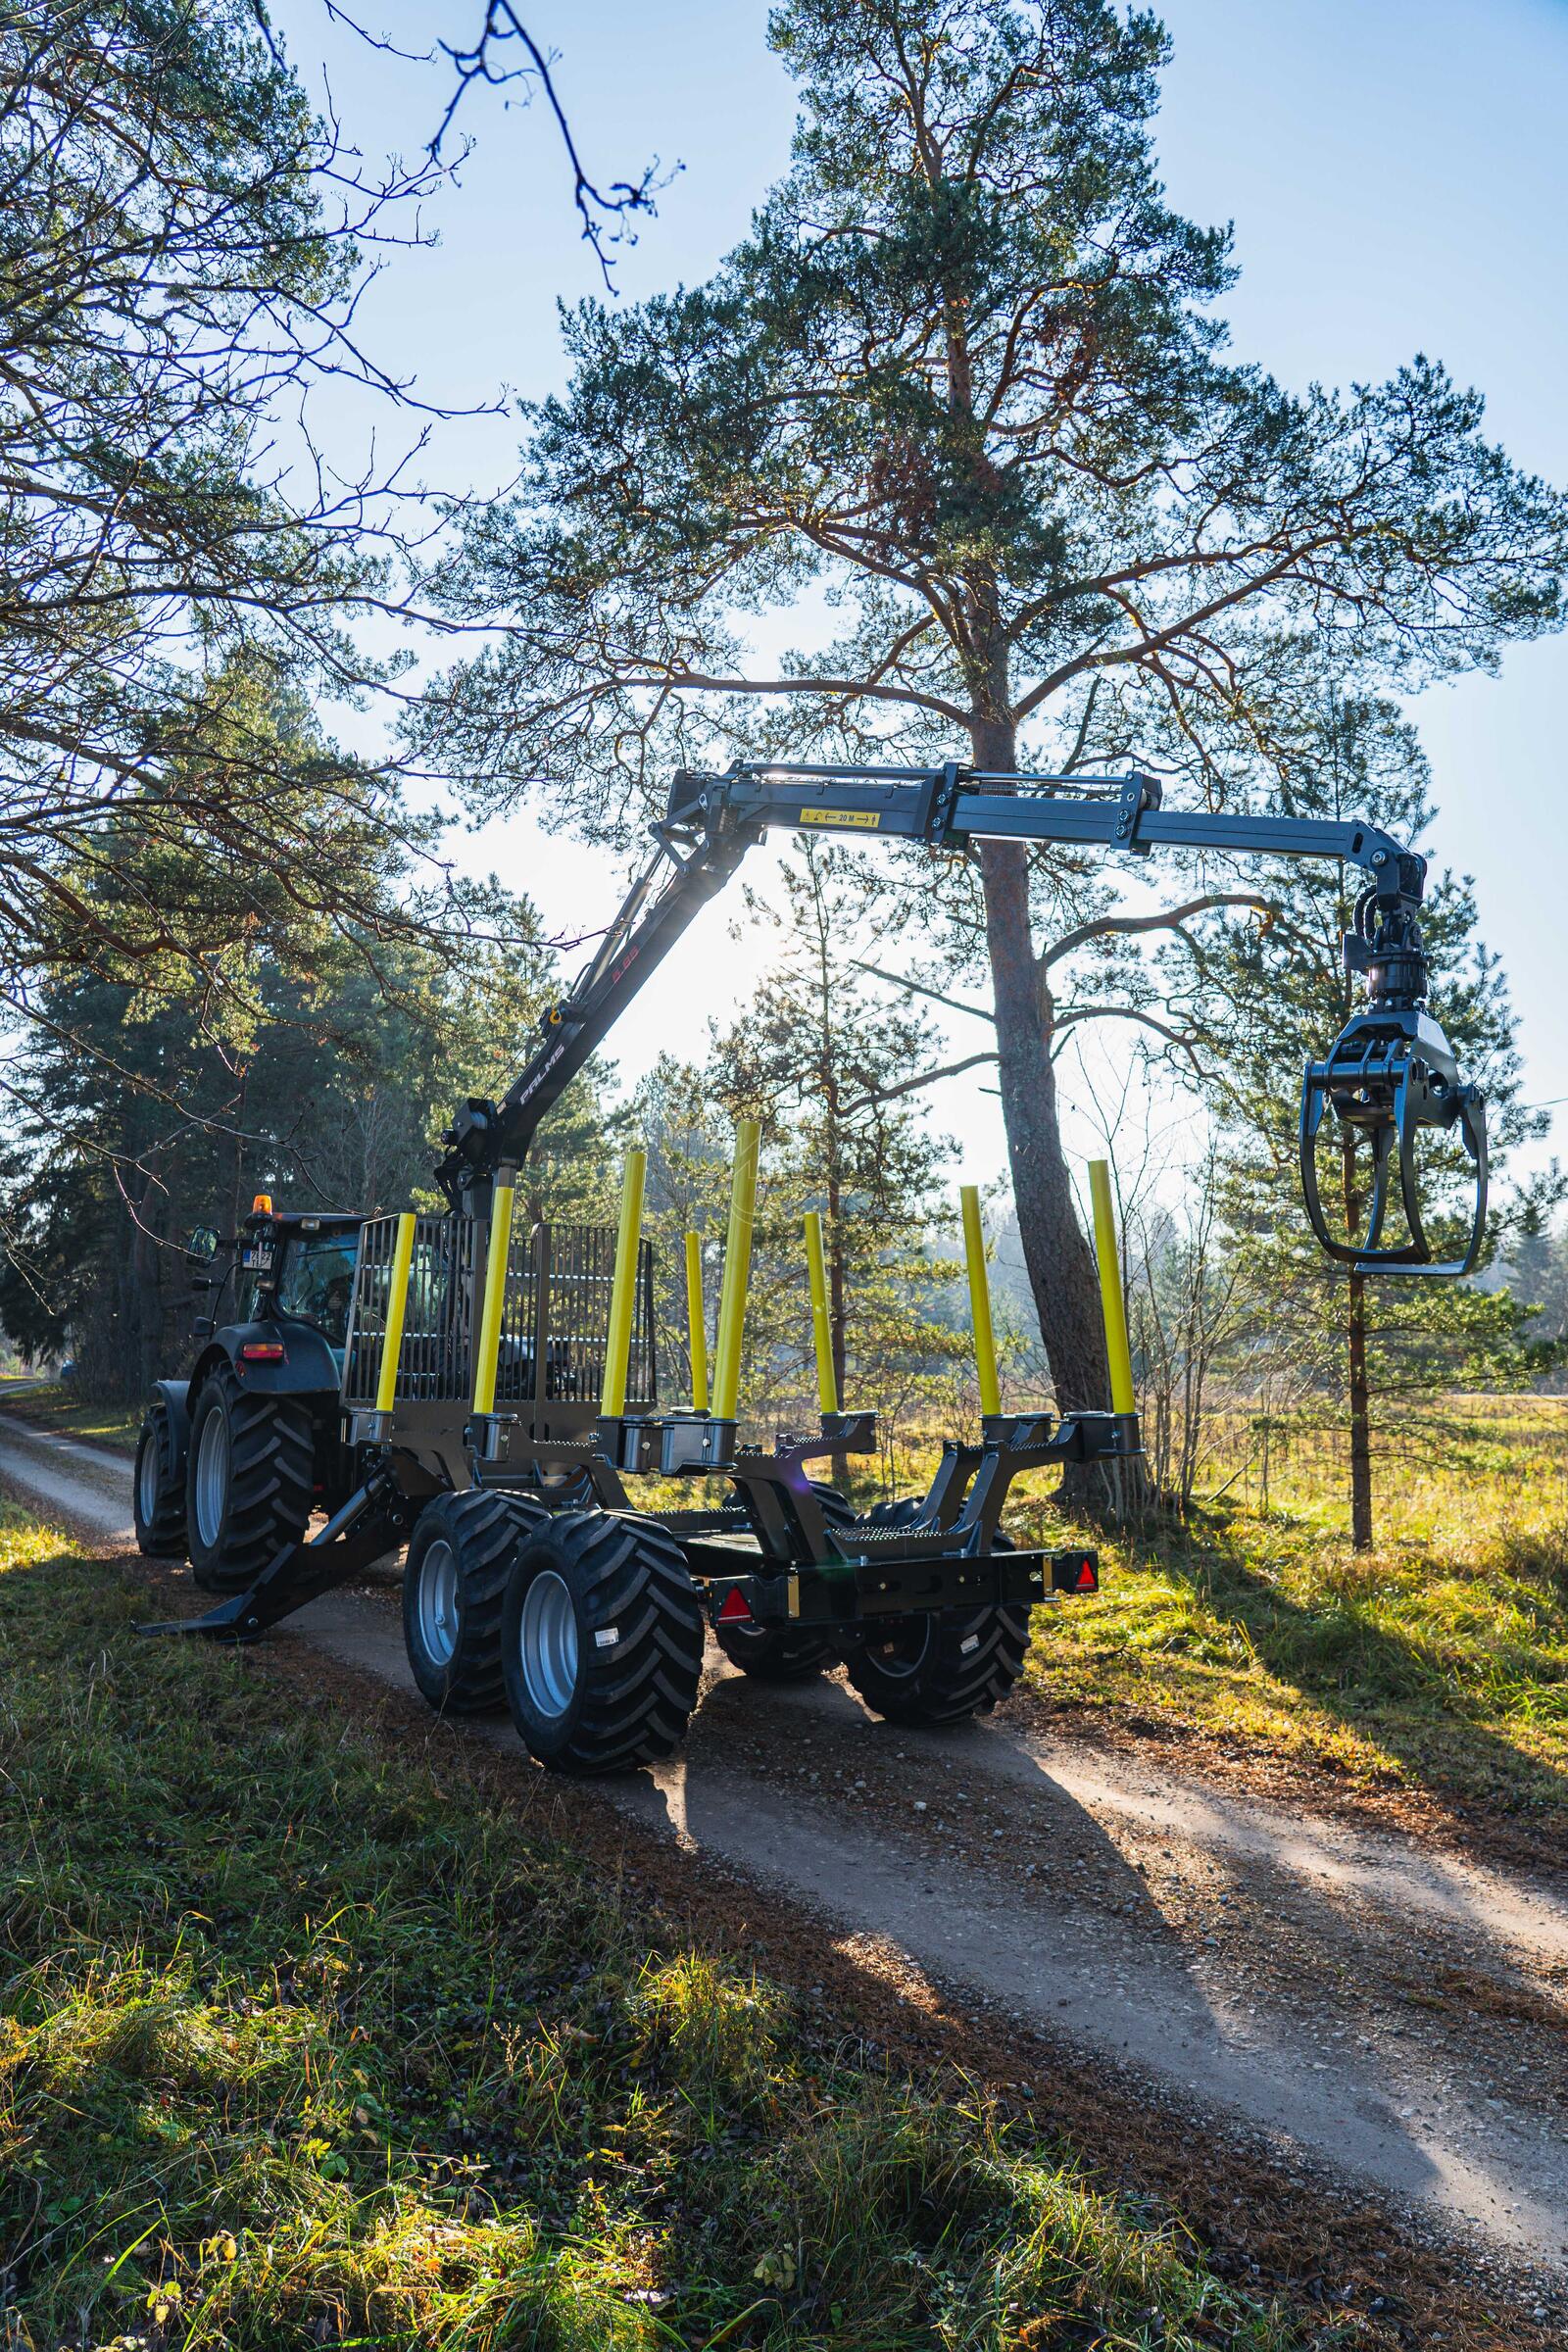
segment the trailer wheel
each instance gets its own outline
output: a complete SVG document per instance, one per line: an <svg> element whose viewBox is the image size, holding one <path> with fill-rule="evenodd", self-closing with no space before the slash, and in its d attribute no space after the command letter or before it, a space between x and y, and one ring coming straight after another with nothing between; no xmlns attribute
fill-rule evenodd
<svg viewBox="0 0 1568 2352"><path fill-rule="evenodd" d="M699 1691L704 1644L703 1612L679 1544L656 1523L639 1517L585 1511L556 1513L520 1546L505 1602L502 1647L507 1698L519 1736L539 1762L565 1775L590 1776L630 1769L669 1754L683 1737Z"/></svg>
<svg viewBox="0 0 1568 2352"><path fill-rule="evenodd" d="M990 1606L977 1609L953 1609L868 1622L845 1653L847 1677L869 1707L886 1720L911 1727L935 1727L962 1721L991 1708L1007 1695L1021 1674L1029 1637L1028 1607ZM919 1519L921 1504L907 1498L875 1506L867 1516L868 1524L884 1527L910 1526ZM1011 1540L999 1531L995 1548L1012 1549Z"/></svg>
<svg viewBox="0 0 1568 2352"><path fill-rule="evenodd" d="M405 1644L416 1684L428 1703L437 1710L466 1716L499 1712L505 1705L501 1659L503 1599L519 1544L541 1514L509 1493L474 1490L436 1496L420 1513L408 1548L403 1589Z"/></svg>
<svg viewBox="0 0 1568 2352"><path fill-rule="evenodd" d="M133 1518L138 1548L144 1556L179 1561L187 1556L184 1462L180 1459L172 1419L166 1401L160 1396L149 1407L139 1436L133 1478Z"/></svg>
<svg viewBox="0 0 1568 2352"><path fill-rule="evenodd" d="M296 1396L246 1393L230 1370L223 1369L204 1386L193 1413L186 1484L186 1526L194 1580L202 1589L217 1592L241 1592L266 1569L283 1546L303 1540L312 1508L315 1444L310 1407Z"/></svg>
<svg viewBox="0 0 1568 2352"><path fill-rule="evenodd" d="M726 1657L752 1679L774 1685L806 1680L839 1661L842 1643L832 1631L741 1622L714 1626L715 1641ZM812 1486L829 1525L847 1526L854 1523L854 1509L837 1490L813 1481ZM738 1524L750 1524L743 1505L725 1507L737 1509Z"/></svg>

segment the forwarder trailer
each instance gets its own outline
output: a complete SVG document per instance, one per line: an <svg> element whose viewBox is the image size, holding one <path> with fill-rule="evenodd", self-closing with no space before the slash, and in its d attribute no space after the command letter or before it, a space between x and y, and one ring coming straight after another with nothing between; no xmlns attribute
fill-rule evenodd
<svg viewBox="0 0 1568 2352"><path fill-rule="evenodd" d="M432 1706L464 1714L507 1707L539 1761L574 1775L629 1769L670 1752L696 1705L707 1627L745 1673L767 1682L812 1674L837 1659L872 1710L903 1725L949 1725L998 1702L1021 1673L1032 1603L1099 1589L1093 1550L1014 1550L1000 1524L1011 1481L1049 1463L1128 1464L1140 1448L1106 1171L1093 1171L1111 1409L1005 1415L998 1389L977 1200L963 1202L982 1410L979 1443L946 1442L929 1493L860 1514L808 1474L813 1459L875 1447L874 1415L840 1407L826 1348L819 1226L806 1221L819 1373L820 1425L765 1447L739 1442L738 1387L757 1168L757 1128L739 1128L710 1397L696 1236L688 1240L693 1400L662 1410L657 1397L651 1251L640 1236L642 1155L629 1155L618 1231L516 1223L515 1179L541 1120L693 917L770 828L833 831L954 852L995 838L1144 856L1156 849L1344 858L1368 876L1344 950L1369 1000L1302 1083L1300 1155L1305 1209L1322 1248L1354 1271L1450 1275L1469 1270L1485 1224L1485 1110L1429 1011L1419 921L1425 862L1367 823L1165 810L1154 779L990 775L962 768L837 768L741 764L719 774L677 773L652 858L572 991L544 1017L542 1045L500 1102L471 1099L458 1111L437 1175L449 1205L442 1215L278 1215L264 1196L230 1243L235 1320L201 1319L188 1378L158 1383L141 1433L134 1483L138 1544L152 1557L186 1557L217 1606L159 1630L246 1640L404 1544L404 1630L414 1678ZM1421 1129L1445 1131L1472 1187L1471 1209L1448 1258L1430 1239L1415 1152ZM1330 1224L1319 1177L1323 1144L1371 1153L1367 1208L1353 1233ZM637 1508L630 1489L651 1481L721 1481L723 1499L701 1508ZM203 1228L192 1255L211 1263L225 1245Z"/></svg>

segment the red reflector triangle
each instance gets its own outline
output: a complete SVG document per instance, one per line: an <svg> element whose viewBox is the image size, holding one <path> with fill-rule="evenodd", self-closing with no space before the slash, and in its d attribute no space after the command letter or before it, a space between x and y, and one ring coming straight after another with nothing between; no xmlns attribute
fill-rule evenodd
<svg viewBox="0 0 1568 2352"><path fill-rule="evenodd" d="M721 1605L718 1614L718 1622L732 1622L739 1619L751 1619L752 1612L741 1589L732 1585Z"/></svg>
<svg viewBox="0 0 1568 2352"><path fill-rule="evenodd" d="M1093 1591L1098 1589L1098 1580L1096 1570L1093 1564L1086 1560L1081 1567L1078 1575L1075 1589L1082 1591Z"/></svg>

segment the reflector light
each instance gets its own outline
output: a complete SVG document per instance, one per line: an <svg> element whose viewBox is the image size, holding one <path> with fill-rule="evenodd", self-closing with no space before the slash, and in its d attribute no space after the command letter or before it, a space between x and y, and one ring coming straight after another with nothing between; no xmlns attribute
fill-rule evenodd
<svg viewBox="0 0 1568 2352"><path fill-rule="evenodd" d="M284 1361L285 1351L283 1345L272 1343L248 1343L241 1346L238 1353L243 1361Z"/></svg>
<svg viewBox="0 0 1568 2352"><path fill-rule="evenodd" d="M740 1587L732 1585L718 1611L718 1622L723 1623L751 1619L753 1613Z"/></svg>
<svg viewBox="0 0 1568 2352"><path fill-rule="evenodd" d="M272 1197L265 1193L259 1193L254 1197L252 1214L270 1215L273 1207Z"/></svg>
<svg viewBox="0 0 1568 2352"><path fill-rule="evenodd" d="M1086 1559L1080 1568L1076 1582L1076 1589L1080 1591L1098 1591L1098 1580L1094 1564Z"/></svg>

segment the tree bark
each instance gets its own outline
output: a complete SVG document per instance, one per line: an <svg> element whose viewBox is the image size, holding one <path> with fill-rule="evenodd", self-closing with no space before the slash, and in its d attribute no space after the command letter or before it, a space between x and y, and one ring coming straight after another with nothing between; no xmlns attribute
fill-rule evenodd
<svg viewBox="0 0 1568 2352"><path fill-rule="evenodd" d="M1038 973L1029 909L1027 851L1019 843L986 842L979 851L999 1054L999 1077L1012 1184L1025 1263L1059 1410L1109 1408L1109 1383L1095 1259L1079 1223L1060 1137L1057 1091L1051 1052L1051 1000ZM976 723L973 730L976 765L991 771L1009 771L1016 765L1015 733L1010 723Z"/></svg>
<svg viewBox="0 0 1568 2352"><path fill-rule="evenodd" d="M1373 1502L1370 1435L1370 1397L1367 1350L1365 1277L1352 1271L1348 1280L1348 1376L1349 1426L1349 1480L1352 1546L1357 1552L1372 1549L1374 1542ZM1357 1182L1355 1136L1348 1130L1344 1140L1344 1182L1347 1229L1352 1237L1357 1233L1361 1205Z"/></svg>
<svg viewBox="0 0 1568 2352"><path fill-rule="evenodd" d="M1353 1273L1348 1277L1348 1331L1349 1418L1349 1461L1352 1545L1358 1552L1372 1549L1374 1542L1373 1507L1364 1276Z"/></svg>

